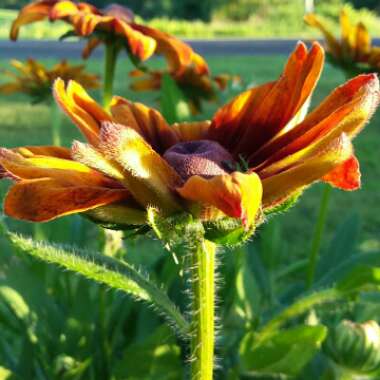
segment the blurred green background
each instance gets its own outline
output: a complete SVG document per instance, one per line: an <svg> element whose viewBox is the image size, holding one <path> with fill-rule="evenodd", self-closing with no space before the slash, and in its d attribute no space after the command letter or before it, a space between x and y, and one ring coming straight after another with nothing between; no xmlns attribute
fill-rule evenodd
<svg viewBox="0 0 380 380"><path fill-rule="evenodd" d="M315 11L324 18L328 26L334 30L338 30L337 16L341 7L346 3L350 8L350 15L354 21L360 19L366 24L372 35L380 36L380 24L379 20L380 8L379 1L373 0L354 0L350 1L334 0L295 0L291 1L285 0L205 0L201 1L193 0L150 0L146 1L132 0L127 0L119 2L129 7L133 10L139 19L143 19L152 26L181 37L196 38L231 37L276 37L280 38L293 37L315 37L319 36L317 31L306 26L303 21L303 16L310 5L314 5ZM30 25L23 29L21 36L28 39L45 38L56 38L69 29L65 23L55 23L53 27L47 22ZM16 17L18 9L29 2L26 0L0 0L0 38L7 38L12 20ZM95 0L90 2L98 6L103 7L113 2L108 0Z"/></svg>

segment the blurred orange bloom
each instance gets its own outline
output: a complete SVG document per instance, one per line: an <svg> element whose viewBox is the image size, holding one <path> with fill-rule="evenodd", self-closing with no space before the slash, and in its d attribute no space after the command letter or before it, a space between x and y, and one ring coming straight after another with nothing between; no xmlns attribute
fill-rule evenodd
<svg viewBox="0 0 380 380"><path fill-rule="evenodd" d="M322 179L344 190L354 190L360 186L359 166L351 143L373 113L379 102L379 83L376 75L372 74L358 76L335 90L314 110L306 116L306 109L322 69L324 57L323 49L316 42L309 51L303 43L299 43L289 59L279 79L246 91L218 110L211 121L176 124L169 126L159 112L146 106L118 97L113 98L109 114L98 105L78 83L70 82L66 87L63 81L57 80L54 86L54 94L58 103L86 137L87 143L75 141L71 149L57 150L53 147L28 147L1 151L0 160L3 175L16 181L5 198L5 212L12 217L34 221L46 221L70 213L84 212L97 221L121 224L144 224L146 208L153 206L166 216L186 210L203 219L224 215L240 219L247 228L255 223L262 211L267 211L281 204L314 182Z"/></svg>
<svg viewBox="0 0 380 380"><path fill-rule="evenodd" d="M88 42L83 52L83 57L87 58L100 43L114 43L126 48L136 58L143 61L155 54L164 54L172 70L183 70L192 62L194 52L188 45L168 34L152 28L135 23L133 11L120 5L113 4L103 9L98 9L92 5L84 2L76 2L68 0L37 0L23 8L12 25L10 36L11 40L16 40L21 26L38 21L47 19L51 21L62 20L73 25L76 36L88 38Z"/></svg>
<svg viewBox="0 0 380 380"><path fill-rule="evenodd" d="M85 88L89 89L98 88L100 85L98 76L85 72L85 65L70 65L65 59L49 69L40 63L32 59L30 59L25 62L21 62L16 60L12 60L10 65L18 71L5 70L3 73L13 81L0 85L0 93L6 94L17 93L23 93L29 95L35 103L41 101L51 98L51 88L55 80L59 78L66 82L70 80L74 80L79 83Z"/></svg>
<svg viewBox="0 0 380 380"><path fill-rule="evenodd" d="M129 73L134 80L130 87L135 91L145 91L160 90L163 78L165 74L169 74L188 100L192 113L197 114L202 110L202 100L211 101L217 100L217 90L224 90L230 82L236 83L240 82L239 76L232 76L227 74L223 74L215 76L210 75L207 64L203 58L199 54L194 54L193 64L189 66L183 71L157 70L149 71L134 70Z"/></svg>
<svg viewBox="0 0 380 380"><path fill-rule="evenodd" d="M361 21L354 26L350 21L346 10L344 7L341 11L340 16L341 38L337 39L325 26L323 22L314 14L309 14L305 16L305 22L311 26L319 29L324 34L327 51L330 55L333 63L335 63L346 69L351 69L356 65L357 73L375 71L380 70L380 48L372 45L371 38L365 25Z"/></svg>

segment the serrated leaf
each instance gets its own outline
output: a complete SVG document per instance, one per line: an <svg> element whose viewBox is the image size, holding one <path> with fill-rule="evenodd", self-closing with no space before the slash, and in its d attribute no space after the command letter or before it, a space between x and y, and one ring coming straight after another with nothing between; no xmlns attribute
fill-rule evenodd
<svg viewBox="0 0 380 380"><path fill-rule="evenodd" d="M171 124L177 122L189 120L191 113L188 101L182 92L179 88L176 83L169 74L165 74L162 78L161 83L161 111L166 120Z"/></svg>
<svg viewBox="0 0 380 380"><path fill-rule="evenodd" d="M71 271L81 274L87 278L106 285L114 289L120 290L132 296L137 300L144 301L154 306L157 311L173 326L180 335L186 335L189 330L188 323L172 302L164 292L148 278L146 274L141 273L131 265L123 261L96 253L75 249L65 249L60 246L42 243L38 243L14 233L8 233L9 238L16 248L36 258L40 259L49 263L53 263Z"/></svg>
<svg viewBox="0 0 380 380"><path fill-rule="evenodd" d="M315 326L300 326L290 329L278 332L269 339L265 340L255 347L255 334L251 332L246 335L243 339L240 348L240 352L243 372L253 372L258 373L280 374L292 376L296 376L313 357L320 348L321 344L325 338L327 333L327 327L320 325Z"/></svg>

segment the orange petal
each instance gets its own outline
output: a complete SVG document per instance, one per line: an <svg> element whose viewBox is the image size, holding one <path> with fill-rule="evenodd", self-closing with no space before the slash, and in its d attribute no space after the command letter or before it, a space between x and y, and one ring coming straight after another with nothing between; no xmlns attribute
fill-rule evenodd
<svg viewBox="0 0 380 380"><path fill-rule="evenodd" d="M90 143L96 146L99 141L100 122L111 120L111 116L98 105L87 93L81 85L73 81L69 82L66 88L63 80L57 79L54 84L53 89L53 93L56 101L64 111L78 127Z"/></svg>
<svg viewBox="0 0 380 380"><path fill-rule="evenodd" d="M262 187L260 179L255 173L245 174L239 172L235 172L230 175L220 175L208 179L198 176L191 176L184 185L176 190L184 198L192 201L216 207L227 215L236 218L240 218L247 228L253 224L257 213L260 207L262 195Z"/></svg>
<svg viewBox="0 0 380 380"><path fill-rule="evenodd" d="M288 198L288 197L304 188L314 182L321 179L325 175L348 159L352 154L352 145L348 137L344 133L341 136L333 141L326 147L324 151L317 153L294 166L277 174L267 177L262 180L263 186L263 208L272 207Z"/></svg>
<svg viewBox="0 0 380 380"><path fill-rule="evenodd" d="M336 89L314 110L306 117L304 121L286 133L273 140L250 157L250 164L257 170L261 170L262 168L303 150L312 147L317 144L327 144L343 132L352 138L358 134L375 110L379 102L379 82L375 74L368 74L366 75L361 75L349 81Z"/></svg>
<svg viewBox="0 0 380 380"><path fill-rule="evenodd" d="M341 47L339 42L334 36L323 24L315 14L309 13L311 14L307 14L304 18L304 21L310 26L318 28L323 34L325 38L327 46L327 51L335 57L339 57L341 54Z"/></svg>
<svg viewBox="0 0 380 380"><path fill-rule="evenodd" d="M75 161L48 156L34 156L26 158L8 149L1 149L0 154L0 163L3 170L13 178L20 179L28 179L51 178L66 184L86 185L97 186L110 184L110 180L98 172L80 163Z"/></svg>
<svg viewBox="0 0 380 380"><path fill-rule="evenodd" d="M92 38L89 38L87 43L84 48L82 52L82 57L83 59L87 59L98 46L102 43L101 39L99 39L95 37L90 37Z"/></svg>
<svg viewBox="0 0 380 380"><path fill-rule="evenodd" d="M22 181L13 186L8 193L5 199L4 208L5 213L13 218L37 222L45 222L56 218L62 216L89 210L126 199L130 197L129 193L124 189L112 189L100 187L80 186L62 186L61 182L54 179L43 178L34 180Z"/></svg>
<svg viewBox="0 0 380 380"><path fill-rule="evenodd" d="M164 212L170 213L181 209L178 201L172 191L181 181L179 176L173 168L157 153L150 146L134 129L119 124L109 123L103 123L101 131L101 139L100 148L106 157L111 160L118 163L124 170L124 179L121 181L141 205L145 207L152 205L160 209Z"/></svg>
<svg viewBox="0 0 380 380"><path fill-rule="evenodd" d="M361 184L361 176L359 163L356 157L353 154L350 158L335 168L323 177L323 181L328 183L335 187L339 188L343 190L356 190L360 188Z"/></svg>
<svg viewBox="0 0 380 380"><path fill-rule="evenodd" d="M117 123L130 127L140 134L156 151L163 153L171 146L178 142L178 138L175 132L167 123L163 117L159 112L140 103L134 103L120 97L114 97L111 103L111 112L113 121Z"/></svg>
<svg viewBox="0 0 380 380"><path fill-rule="evenodd" d="M71 160L71 154L70 149L64 147L50 146L23 146L25 147L20 147L12 149L15 152L20 154L26 158L36 156L47 156Z"/></svg>
<svg viewBox="0 0 380 380"><path fill-rule="evenodd" d="M157 44L155 39L137 30L131 25L121 20L116 19L114 25L115 33L125 37L128 43L128 47L132 54L142 61L146 60L152 56L156 49Z"/></svg>
<svg viewBox="0 0 380 380"><path fill-rule="evenodd" d="M310 97L319 78L323 64L324 58L323 49L315 42L309 52L303 43L299 43L290 57L282 75L276 82L263 85L239 96L226 106L219 110L215 116L210 130L213 137L213 130L218 130L217 137L223 146L227 140L228 147L237 155L242 155L247 158L258 148L278 134L293 119ZM225 130L233 130L233 135Z"/></svg>
<svg viewBox="0 0 380 380"><path fill-rule="evenodd" d="M48 0L43 0L41 1L37 1L33 2L22 8L16 19L13 22L11 27L10 36L11 40L16 40L18 37L20 27L34 22L43 20L48 17L51 9L54 4L54 1Z"/></svg>
<svg viewBox="0 0 380 380"><path fill-rule="evenodd" d="M176 73L180 73L181 72L192 64L193 60L193 55L194 53L190 46L178 39L173 36L153 28L143 25L131 23L131 27L136 30L139 31L145 35L150 37L156 41L156 48L155 52L159 54L163 54L166 58L168 62L169 71Z"/></svg>
<svg viewBox="0 0 380 380"><path fill-rule="evenodd" d="M202 121L200 122L192 122L174 123L171 127L176 133L180 142L184 142L189 141L206 139L210 126L210 121Z"/></svg>

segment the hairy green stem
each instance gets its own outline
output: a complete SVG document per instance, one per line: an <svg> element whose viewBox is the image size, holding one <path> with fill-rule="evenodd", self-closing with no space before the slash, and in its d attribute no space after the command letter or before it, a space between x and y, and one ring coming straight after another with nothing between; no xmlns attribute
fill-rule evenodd
<svg viewBox="0 0 380 380"><path fill-rule="evenodd" d="M118 46L114 42L110 41L105 43L105 59L104 72L103 95L103 105L105 109L109 109L110 104L113 94L113 88L115 72L117 57L119 50Z"/></svg>
<svg viewBox="0 0 380 380"><path fill-rule="evenodd" d="M62 115L62 113L58 105L54 102L53 101L51 105L52 115L52 144L55 146L62 146L61 135Z"/></svg>
<svg viewBox="0 0 380 380"><path fill-rule="evenodd" d="M307 277L306 282L308 290L312 285L314 281L316 268L317 263L323 235L324 229L326 222L327 214L332 187L328 185L325 185L321 200L317 222L315 228L309 256L309 260L307 272Z"/></svg>
<svg viewBox="0 0 380 380"><path fill-rule="evenodd" d="M215 256L216 248L215 244L207 240L202 240L192 254L191 261L191 272L193 297L191 329L191 380L213 380L214 352L214 342L215 338L214 334L215 294Z"/></svg>

